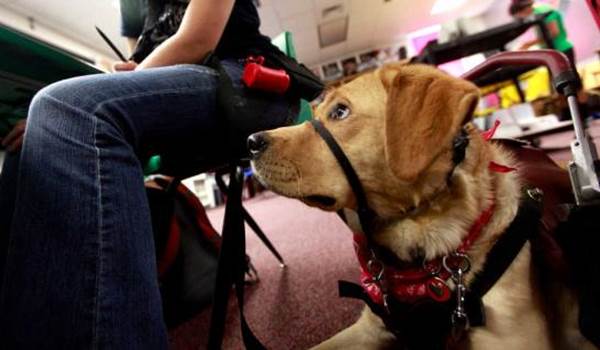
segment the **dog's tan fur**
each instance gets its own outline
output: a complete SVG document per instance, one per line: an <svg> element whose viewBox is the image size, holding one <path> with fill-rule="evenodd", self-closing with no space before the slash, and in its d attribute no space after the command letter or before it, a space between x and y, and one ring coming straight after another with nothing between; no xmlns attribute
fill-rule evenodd
<svg viewBox="0 0 600 350"><path fill-rule="evenodd" d="M324 101L315 109L315 114L332 133L354 166L366 191L369 203L378 215L382 229L375 233L376 242L394 252L400 259L409 260L417 253L429 259L447 254L456 249L474 221L495 200L496 206L492 220L483 230L480 238L468 253L474 265L466 281L482 268L487 252L512 221L517 212L520 195L520 184L517 175L492 173L488 168L490 160L510 166L515 164L510 154L499 147L484 141L475 128L467 123L470 142L465 159L454 171L451 188L446 185L446 177L452 167L452 139L469 120L478 99L477 88L470 83L447 75L433 68L417 65L388 65L328 93ZM565 325L549 325L536 280L529 249L526 245L497 284L484 297L487 320L487 326L471 330L465 342L460 347L466 349L575 349L592 348L576 330L575 305L572 295L564 291L560 293L564 298L556 304L568 302L568 307L559 308L557 320ZM306 123L298 126L283 128L267 132L268 147L253 164L260 180L275 191L327 210L356 207L352 190L332 153L310 124ZM366 308L358 322L315 348L318 349L384 349L395 345L395 337L386 331L380 319ZM333 120L327 116L338 102L347 105L352 113L345 120ZM328 205L311 199L312 194L334 198L336 204ZM551 329L563 330L553 335Z"/></svg>

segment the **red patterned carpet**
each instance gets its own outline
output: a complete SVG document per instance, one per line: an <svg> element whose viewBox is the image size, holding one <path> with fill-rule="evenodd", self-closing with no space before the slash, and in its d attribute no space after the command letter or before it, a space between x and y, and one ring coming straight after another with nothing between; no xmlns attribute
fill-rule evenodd
<svg viewBox="0 0 600 350"><path fill-rule="evenodd" d="M246 318L255 333L268 349L306 349L322 341L354 322L362 309L363 304L357 300L339 298L337 294L337 279L356 281L358 277L358 266L355 260L350 231L336 215L308 207L300 202L268 193L243 203L262 228L286 261L287 268L281 269L277 261L247 227L247 251L260 275L260 283L246 288ZM205 310L202 314L171 332L171 348L176 349L206 349L210 310ZM232 301L228 315L228 321L223 349L242 349L238 312ZM223 207L208 211L208 215L218 231L222 227Z"/></svg>

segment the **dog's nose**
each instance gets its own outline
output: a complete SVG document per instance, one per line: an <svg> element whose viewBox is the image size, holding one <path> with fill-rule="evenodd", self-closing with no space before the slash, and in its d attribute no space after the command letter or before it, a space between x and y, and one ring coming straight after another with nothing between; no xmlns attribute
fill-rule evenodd
<svg viewBox="0 0 600 350"><path fill-rule="evenodd" d="M248 149L250 153L253 157L257 157L259 155L268 147L268 143L266 135L264 132L260 132L252 134L248 138L247 143Z"/></svg>

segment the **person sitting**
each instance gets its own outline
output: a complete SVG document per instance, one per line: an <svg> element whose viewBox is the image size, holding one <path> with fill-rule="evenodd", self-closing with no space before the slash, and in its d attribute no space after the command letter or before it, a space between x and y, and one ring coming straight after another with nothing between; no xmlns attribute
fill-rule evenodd
<svg viewBox="0 0 600 350"><path fill-rule="evenodd" d="M22 348L167 349L167 330L163 323L149 210L143 182L142 163L144 156L150 153L179 153L211 154L211 158L228 160L227 142L245 142L245 134L290 124L297 118L299 99L288 95L252 94L263 105L262 113L252 116L249 129L240 131L240 140L230 140L222 125L223 116L217 104L218 71L199 64L212 51L218 56L236 92L243 96L249 94L240 82L245 58L250 54L268 54L277 49L260 33L258 13L252 0L189 0L175 32L144 55L135 56L138 61L128 63L129 71L80 77L59 82L44 88L35 95L30 105L21 151L8 156L0 178L0 237L8 243L0 253L0 338L4 348ZM148 25L155 23L173 1L149 0ZM244 99L230 102L243 109Z"/></svg>

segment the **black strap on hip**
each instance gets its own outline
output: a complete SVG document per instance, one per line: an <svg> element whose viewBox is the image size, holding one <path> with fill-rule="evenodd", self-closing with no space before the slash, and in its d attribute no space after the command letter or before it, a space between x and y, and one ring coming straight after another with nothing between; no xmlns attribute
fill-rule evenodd
<svg viewBox="0 0 600 350"><path fill-rule="evenodd" d="M211 52L205 60L203 64L215 70L218 74L218 83L216 92L217 106L219 114L222 118L219 118L219 126L223 131L227 138L222 144L228 148L228 154L231 161L236 162L245 151L245 142L240 142L240 140L245 141L245 139L241 134L241 130L248 130L251 128L247 125L253 118L245 118L246 114L239 111L237 105L241 97L236 92L229 76L218 58Z"/></svg>

